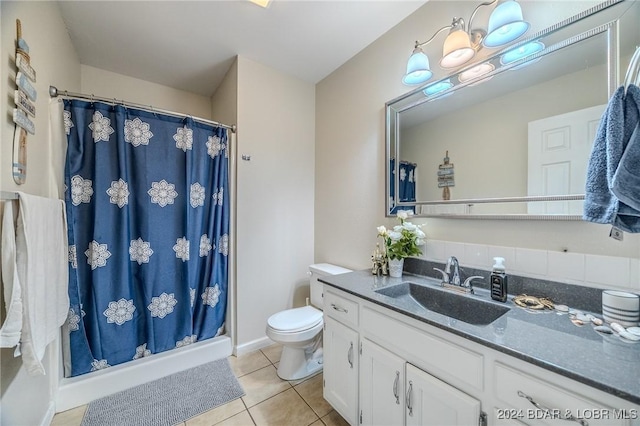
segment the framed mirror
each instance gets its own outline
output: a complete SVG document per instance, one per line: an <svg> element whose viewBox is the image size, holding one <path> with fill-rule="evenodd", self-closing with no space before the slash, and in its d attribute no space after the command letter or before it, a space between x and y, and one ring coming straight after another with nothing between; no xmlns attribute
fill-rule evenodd
<svg viewBox="0 0 640 426"><path fill-rule="evenodd" d="M432 81L386 104L386 212L389 217L399 210L412 210L416 216L485 219L581 220L587 164L601 115L610 96L618 85L635 48L639 43L640 2L610 0L536 33L438 80ZM527 54L530 46L535 46L539 51ZM480 76L479 69L488 71Z"/></svg>

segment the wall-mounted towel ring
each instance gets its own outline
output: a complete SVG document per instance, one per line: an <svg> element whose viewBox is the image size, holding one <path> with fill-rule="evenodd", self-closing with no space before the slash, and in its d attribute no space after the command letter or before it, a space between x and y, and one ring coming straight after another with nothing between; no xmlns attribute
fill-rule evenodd
<svg viewBox="0 0 640 426"><path fill-rule="evenodd" d="M631 84L640 85L640 46L637 46L635 51L632 57L628 67L625 75L624 84L625 90Z"/></svg>

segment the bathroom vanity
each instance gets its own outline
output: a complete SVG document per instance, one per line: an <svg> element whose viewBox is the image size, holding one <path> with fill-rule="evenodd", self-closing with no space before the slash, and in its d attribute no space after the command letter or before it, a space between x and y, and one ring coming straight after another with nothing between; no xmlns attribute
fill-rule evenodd
<svg viewBox="0 0 640 426"><path fill-rule="evenodd" d="M473 295L443 296L448 301L428 309L407 297L410 285L427 288L431 291L452 293L439 287L439 281L428 277L406 274L400 278L376 277L367 270L320 278L324 284L324 397L350 424L419 425L510 425L531 424L560 425L640 425L640 342L626 342L616 335L601 335L589 324L579 327L572 324L567 315L552 311L538 314L516 306L510 296L506 303L491 301L488 291L480 289ZM461 310L455 307L464 301L455 297L469 298L472 302ZM458 319L436 311L450 310Z"/></svg>

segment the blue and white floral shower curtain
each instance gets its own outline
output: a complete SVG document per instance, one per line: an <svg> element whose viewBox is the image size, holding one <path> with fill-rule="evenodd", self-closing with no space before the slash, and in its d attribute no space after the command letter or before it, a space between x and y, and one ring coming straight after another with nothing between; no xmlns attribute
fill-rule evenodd
<svg viewBox="0 0 640 426"><path fill-rule="evenodd" d="M187 345L223 333L227 300L229 227L227 129L185 119L105 103L66 100L63 114L68 143L65 173L70 272L69 292L71 305L67 325L70 359L65 359L65 375L74 376Z"/></svg>
<svg viewBox="0 0 640 426"><path fill-rule="evenodd" d="M399 168L400 177L399 188L399 201L406 202L416 202L416 166L418 165L404 161L400 161ZM393 214L397 212L397 210L409 210L415 213L414 207L400 207L394 205L395 185L395 159L390 159L390 166L391 173L390 182L390 199L391 213Z"/></svg>

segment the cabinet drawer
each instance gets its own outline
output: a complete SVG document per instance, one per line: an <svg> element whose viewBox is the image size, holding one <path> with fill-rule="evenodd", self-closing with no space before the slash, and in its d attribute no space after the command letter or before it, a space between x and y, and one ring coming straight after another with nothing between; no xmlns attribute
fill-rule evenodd
<svg viewBox="0 0 640 426"><path fill-rule="evenodd" d="M373 310L365 306L362 313L362 324L361 331L386 347L396 348L395 350L409 361L415 364L441 379L458 387L466 389L471 386L473 390L481 391L483 387L484 375L483 376L484 359L482 355L451 343L445 340Z"/></svg>
<svg viewBox="0 0 640 426"><path fill-rule="evenodd" d="M346 325L354 327L358 327L358 303L341 296L331 291L328 291L326 285L323 295L323 309L325 314L333 318Z"/></svg>
<svg viewBox="0 0 640 426"><path fill-rule="evenodd" d="M496 398L505 405L495 408L496 419L501 420L506 413L511 417L516 417L527 424L534 425L561 425L580 424L592 426L597 425L626 425L630 423L622 417L634 416L634 413L617 408L609 407L598 401L590 399L578 393L582 386L578 383L571 389L566 389L552 384L553 377L537 377L497 362L494 364L495 386ZM570 416L574 417L573 422L567 421Z"/></svg>

